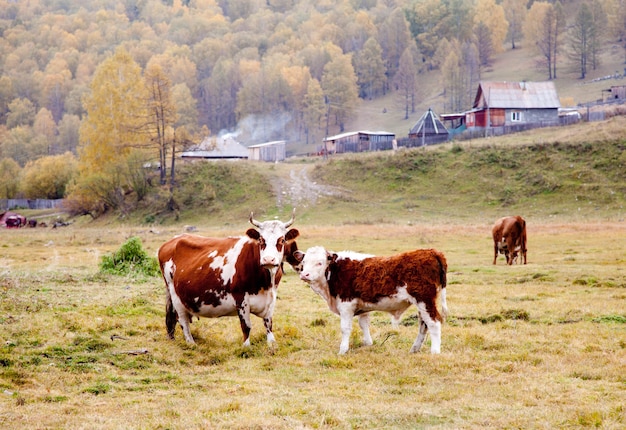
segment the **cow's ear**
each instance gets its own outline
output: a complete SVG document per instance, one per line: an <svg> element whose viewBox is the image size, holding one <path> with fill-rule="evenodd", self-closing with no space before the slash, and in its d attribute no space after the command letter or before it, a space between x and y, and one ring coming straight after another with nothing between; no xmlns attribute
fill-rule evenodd
<svg viewBox="0 0 626 430"><path fill-rule="evenodd" d="M299 235L299 231L296 229L291 229L286 233L285 238L288 242L289 241L296 239Z"/></svg>
<svg viewBox="0 0 626 430"><path fill-rule="evenodd" d="M333 263L337 261L338 255L335 253L327 253L327 258L330 263Z"/></svg>
<svg viewBox="0 0 626 430"><path fill-rule="evenodd" d="M260 238L260 233L255 229L251 228L246 231L246 235L251 238L257 240Z"/></svg>
<svg viewBox="0 0 626 430"><path fill-rule="evenodd" d="M292 255L298 262L302 262L303 259L305 255L306 254L299 250L296 250L296 251L292 253Z"/></svg>

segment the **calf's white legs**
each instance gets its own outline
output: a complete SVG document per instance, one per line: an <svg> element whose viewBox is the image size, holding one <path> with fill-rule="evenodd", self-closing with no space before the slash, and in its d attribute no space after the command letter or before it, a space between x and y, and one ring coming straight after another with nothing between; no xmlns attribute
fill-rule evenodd
<svg viewBox="0 0 626 430"><path fill-rule="evenodd" d="M440 353L441 343L441 322L431 319L430 315L426 309L426 305L422 302L417 304L420 317L420 324L419 333L415 341L410 350L411 353L418 352L421 347L427 332L430 332L431 342L431 353L436 354Z"/></svg>
<svg viewBox="0 0 626 430"><path fill-rule="evenodd" d="M369 313L364 313L366 314L359 315L358 319L360 328L361 328L363 336L363 344L369 346L373 344L369 329L370 317Z"/></svg>
<svg viewBox="0 0 626 430"><path fill-rule="evenodd" d="M350 337L352 329L352 320L353 314L349 312L343 312L340 314L341 322L341 326L342 340L340 346L339 354L342 355L348 352L349 346Z"/></svg>

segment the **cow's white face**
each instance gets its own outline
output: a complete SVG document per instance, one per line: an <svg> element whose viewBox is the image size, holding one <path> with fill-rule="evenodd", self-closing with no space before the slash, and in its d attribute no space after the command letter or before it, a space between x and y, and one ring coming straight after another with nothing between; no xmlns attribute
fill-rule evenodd
<svg viewBox="0 0 626 430"><path fill-rule="evenodd" d="M298 237L299 233L297 229L288 229L293 222L293 215L290 221L285 222L274 220L261 222L254 220L251 213L250 222L259 229L250 229L246 232L247 236L258 241L260 257L260 265L268 269L272 275L272 280L284 258L286 243L294 240Z"/></svg>
<svg viewBox="0 0 626 430"><path fill-rule="evenodd" d="M279 221L266 221L261 223L258 232L258 239L260 247L260 264L265 267L269 267L278 266L282 261L284 253L285 236L287 232L283 222Z"/></svg>
<svg viewBox="0 0 626 430"><path fill-rule="evenodd" d="M328 253L322 246L316 246L308 249L304 254L300 253L301 263L300 279L308 283L316 283L325 280L327 268L329 264Z"/></svg>

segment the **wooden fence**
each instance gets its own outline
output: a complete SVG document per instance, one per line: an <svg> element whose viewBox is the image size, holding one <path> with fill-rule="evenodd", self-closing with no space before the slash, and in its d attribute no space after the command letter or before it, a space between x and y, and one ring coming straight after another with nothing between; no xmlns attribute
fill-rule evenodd
<svg viewBox="0 0 626 430"><path fill-rule="evenodd" d="M8 210L19 209L38 209L36 210L47 209L60 208L62 205L63 199L0 199L0 210L4 211Z"/></svg>

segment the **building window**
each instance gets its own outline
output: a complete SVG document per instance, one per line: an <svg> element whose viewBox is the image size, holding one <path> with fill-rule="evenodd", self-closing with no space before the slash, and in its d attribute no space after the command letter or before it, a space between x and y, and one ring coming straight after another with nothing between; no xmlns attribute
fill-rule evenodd
<svg viewBox="0 0 626 430"><path fill-rule="evenodd" d="M522 112L520 111L515 111L511 112L511 118L512 122L518 122L522 120Z"/></svg>

